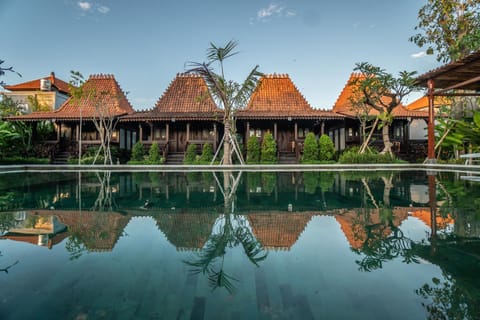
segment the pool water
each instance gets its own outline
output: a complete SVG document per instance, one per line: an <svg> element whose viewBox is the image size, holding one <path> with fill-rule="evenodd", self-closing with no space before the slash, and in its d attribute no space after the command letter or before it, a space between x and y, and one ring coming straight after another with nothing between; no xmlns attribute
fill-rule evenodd
<svg viewBox="0 0 480 320"><path fill-rule="evenodd" d="M365 172L118 172L94 172L38 173L9 173L0 175L0 319L427 319L480 319L480 183L463 179L459 173L387 171Z"/></svg>

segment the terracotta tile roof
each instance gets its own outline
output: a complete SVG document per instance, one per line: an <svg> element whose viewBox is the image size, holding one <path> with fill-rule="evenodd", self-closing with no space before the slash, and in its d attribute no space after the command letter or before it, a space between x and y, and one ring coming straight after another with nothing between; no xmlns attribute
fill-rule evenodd
<svg viewBox="0 0 480 320"><path fill-rule="evenodd" d="M365 76L361 74L357 73L352 73L350 77L345 85L333 107L333 112L339 113L349 117L356 117L356 113L352 109L352 104L350 99L354 94L354 85L351 84L353 80L364 78ZM409 110L405 108L401 103L393 109L393 114L395 118L428 118L428 112ZM378 110L371 109L369 114L373 116L379 114Z"/></svg>
<svg viewBox="0 0 480 320"><path fill-rule="evenodd" d="M167 214L161 214L156 219L157 226L163 233L171 244L175 246L179 250L199 250L205 245L212 231L213 226L219 215L208 213L196 213L181 212L183 213Z"/></svg>
<svg viewBox="0 0 480 320"><path fill-rule="evenodd" d="M265 249L288 250L295 244L313 216L313 213L295 213L275 212L263 213L256 213L248 214L247 217L252 228L253 233L258 241L260 242Z"/></svg>
<svg viewBox="0 0 480 320"><path fill-rule="evenodd" d="M222 118L223 110L217 107L208 90L208 88L204 80L201 76L192 74L177 74L176 78L172 81L162 96L161 96L152 110L145 112L137 112L122 119L122 121L157 120L169 120L174 117L177 120L192 120L209 119L213 120Z"/></svg>
<svg viewBox="0 0 480 320"><path fill-rule="evenodd" d="M335 218L340 225L343 232L351 247L355 249L361 249L367 240L367 227L375 225L381 226L382 224L379 209L370 209L367 222L366 216L359 213L358 209L353 210L346 210L346 211L335 215ZM413 208L397 207L392 209L393 211L393 225L397 227L408 217L408 212ZM392 232L391 228L386 224L384 224L384 229L379 229L382 233L376 236L381 236L381 238L387 238Z"/></svg>
<svg viewBox="0 0 480 320"><path fill-rule="evenodd" d="M266 75L260 79L259 83L256 89L253 93L246 108L237 112L237 118L242 119L279 119L289 117L302 119L323 118L343 118L342 116L329 111L313 109L294 84L288 75L284 74L274 74L272 75Z"/></svg>
<svg viewBox="0 0 480 320"><path fill-rule="evenodd" d="M413 111L418 110L428 109L429 105L428 96L424 96L414 101L406 106L406 109ZM441 96L437 96L435 97L434 98L434 106L437 107L444 105L450 105L451 101L447 97Z"/></svg>
<svg viewBox="0 0 480 320"><path fill-rule="evenodd" d="M427 226L431 228L431 216L430 209L426 209L428 210L419 210L412 212L412 216L420 220ZM436 227L439 229L445 229L449 226L454 225L455 219L454 221L453 217L449 214L444 218L438 215L436 217Z"/></svg>
<svg viewBox="0 0 480 320"><path fill-rule="evenodd" d="M30 90L35 91L40 90L40 84L42 79L46 79L50 81L51 85L55 88L60 92L67 94L71 93L70 92L69 84L61 79L55 77L55 75L52 71L49 76L42 78L22 83L14 85L10 85L4 86L6 90L15 91L23 91Z"/></svg>
<svg viewBox="0 0 480 320"><path fill-rule="evenodd" d="M79 99L75 99L71 96L58 110L51 112L34 112L28 115L9 117L10 120L35 121L48 119L65 120L79 120L81 115L83 119L91 119L99 115L95 105L100 104L108 107L105 109L102 108L104 114L118 116L134 113L134 111L131 105L113 75L106 75L100 74L98 75L91 75L88 80L84 83L83 87L85 92L92 92L92 96Z"/></svg>

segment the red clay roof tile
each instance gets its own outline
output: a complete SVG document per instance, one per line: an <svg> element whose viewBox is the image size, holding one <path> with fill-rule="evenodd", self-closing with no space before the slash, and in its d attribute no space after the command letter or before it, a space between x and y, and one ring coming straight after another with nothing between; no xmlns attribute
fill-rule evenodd
<svg viewBox="0 0 480 320"><path fill-rule="evenodd" d="M364 77L364 76L358 73L352 73L336 101L334 105L332 111L338 113L343 114L350 117L354 117L357 115L353 109L352 103L350 99L354 94L354 86L351 82L355 80ZM401 103L393 109L393 113L394 117L399 118L405 118L409 117L414 118L428 118L428 112L419 111L415 111L406 109ZM372 115L377 115L380 113L372 108L369 114Z"/></svg>
<svg viewBox="0 0 480 320"><path fill-rule="evenodd" d="M40 90L40 84L42 79L46 79L50 81L51 85L57 89L58 91L66 94L70 94L70 88L68 83L58 78L56 78L53 72L47 77L46 77L14 85L10 85L4 86L6 90L15 91L35 90Z"/></svg>
<svg viewBox="0 0 480 320"><path fill-rule="evenodd" d="M45 119L72 120L76 120L80 118L87 119L98 118L100 112L106 115L120 116L127 114L132 114L134 111L113 75L106 75L101 74L97 75L91 75L88 80L84 83L83 87L85 94L84 98L77 99L70 97L58 110L51 112L36 112L26 115L14 117L9 117L9 119L14 120L33 121ZM96 109L100 105L108 107Z"/></svg>

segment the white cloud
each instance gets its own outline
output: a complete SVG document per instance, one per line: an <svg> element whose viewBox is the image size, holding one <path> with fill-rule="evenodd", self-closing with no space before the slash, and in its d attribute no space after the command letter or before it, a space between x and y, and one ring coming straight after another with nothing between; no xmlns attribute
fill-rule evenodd
<svg viewBox="0 0 480 320"><path fill-rule="evenodd" d="M110 10L110 8L106 6L101 6L97 9L100 13L105 14L107 14Z"/></svg>
<svg viewBox="0 0 480 320"><path fill-rule="evenodd" d="M86 1L84 2L80 1L76 3L81 10L85 11L89 11L91 9L92 5L90 2L86 2Z"/></svg>
<svg viewBox="0 0 480 320"><path fill-rule="evenodd" d="M292 10L287 10L286 7L275 2L271 2L268 6L259 10L258 10L256 19L260 21L266 21L270 18L275 17L283 17L290 18L296 16L296 12ZM253 24L252 18L249 24Z"/></svg>
<svg viewBox="0 0 480 320"><path fill-rule="evenodd" d="M425 51L420 51L422 52L415 53L411 55L411 57L416 59L417 58L421 58L426 56L427 55Z"/></svg>

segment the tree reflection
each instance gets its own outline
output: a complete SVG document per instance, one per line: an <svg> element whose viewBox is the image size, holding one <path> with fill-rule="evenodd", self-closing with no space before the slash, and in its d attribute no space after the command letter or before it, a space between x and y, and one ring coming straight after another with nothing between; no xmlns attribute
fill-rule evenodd
<svg viewBox="0 0 480 320"><path fill-rule="evenodd" d="M111 178L111 171L104 171L102 175L99 171L95 173L99 183L98 189L98 195L96 200L92 208L93 211L111 211L116 205L113 196L112 188L110 184Z"/></svg>
<svg viewBox="0 0 480 320"><path fill-rule="evenodd" d="M247 223L247 220L242 216L234 214L234 204L235 192L241 175L240 171L236 177L229 171L223 172L223 187L214 172L214 176L224 197L224 212L220 215L215 224L212 232L202 250L189 260L184 260L184 263L192 267L191 272L195 274L201 273L207 276L210 287L214 290L218 288L224 288L232 295L235 291L235 283L239 280L227 273L224 268L225 256L228 248L233 248L241 245L249 261L258 267L260 262L266 259L267 255L262 246L253 235Z"/></svg>

